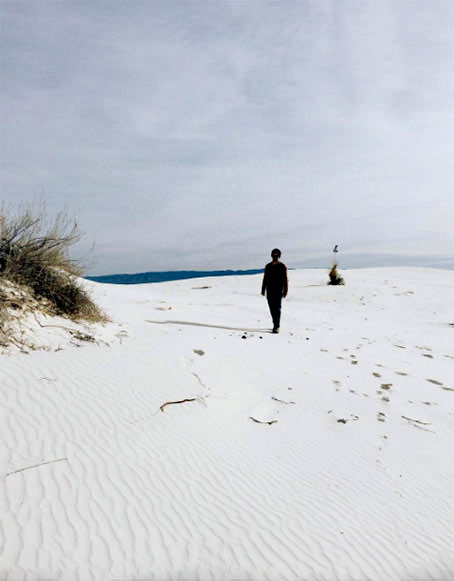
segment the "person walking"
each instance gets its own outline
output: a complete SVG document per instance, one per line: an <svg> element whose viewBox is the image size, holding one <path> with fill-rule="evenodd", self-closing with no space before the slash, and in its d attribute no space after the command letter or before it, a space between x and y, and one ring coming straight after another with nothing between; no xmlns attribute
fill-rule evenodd
<svg viewBox="0 0 454 581"><path fill-rule="evenodd" d="M280 261L281 252L278 248L274 248L271 253L272 261L265 266L261 292L262 296L266 295L273 323L273 333L279 333L280 329L281 305L282 297L287 297L288 291L288 271L286 265Z"/></svg>

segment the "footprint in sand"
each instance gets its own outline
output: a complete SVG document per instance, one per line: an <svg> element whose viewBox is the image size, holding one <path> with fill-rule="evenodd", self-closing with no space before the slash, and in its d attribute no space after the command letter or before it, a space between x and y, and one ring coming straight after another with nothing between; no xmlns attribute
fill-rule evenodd
<svg viewBox="0 0 454 581"><path fill-rule="evenodd" d="M350 414L350 418L339 418L337 419L337 423L341 423L345 424L350 421L357 421L360 419L359 416L358 416L354 414ZM333 411L331 410L327 413L331 413Z"/></svg>

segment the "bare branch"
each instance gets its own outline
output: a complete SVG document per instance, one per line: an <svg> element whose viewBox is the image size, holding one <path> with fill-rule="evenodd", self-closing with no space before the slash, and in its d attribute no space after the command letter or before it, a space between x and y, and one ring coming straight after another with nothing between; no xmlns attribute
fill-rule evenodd
<svg viewBox="0 0 454 581"><path fill-rule="evenodd" d="M68 461L68 458L64 457L66 458L62 458L45 462L38 464L30 466L13 471L6 474L6 476L9 476L15 474L34 468L53 463L65 461Z"/></svg>
<svg viewBox="0 0 454 581"><path fill-rule="evenodd" d="M177 401L170 401L163 404L160 407L161 412L163 412L165 407L168 405L180 404L183 403L188 402L197 401L198 398L188 398L186 399L185 399Z"/></svg>
<svg viewBox="0 0 454 581"><path fill-rule="evenodd" d="M263 424L271 425L278 422L278 420L277 419L269 421L261 421L251 416L250 419L256 423Z"/></svg>

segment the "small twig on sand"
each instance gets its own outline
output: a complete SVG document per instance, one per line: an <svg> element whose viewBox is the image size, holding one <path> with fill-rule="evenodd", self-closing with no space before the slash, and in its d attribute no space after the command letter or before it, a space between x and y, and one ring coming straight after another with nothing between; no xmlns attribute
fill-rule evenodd
<svg viewBox="0 0 454 581"><path fill-rule="evenodd" d="M5 475L8 476L34 468L53 463L64 461L68 461L68 458L63 458L49 461L19 469L8 473Z"/></svg>
<svg viewBox="0 0 454 581"><path fill-rule="evenodd" d="M427 428L421 425L411 422L409 422L410 424L419 429L432 433L436 433L435 431Z"/></svg>
<svg viewBox="0 0 454 581"><path fill-rule="evenodd" d="M431 423L425 422L407 417L402 415L401 418L406 419L409 423L415 427L432 433L436 433L436 432L423 426L429 425L433 425Z"/></svg>
<svg viewBox="0 0 454 581"><path fill-rule="evenodd" d="M271 399L278 402L286 404L295 404L295 402L293 401L285 401L280 399L273 396L272 395Z"/></svg>
<svg viewBox="0 0 454 581"><path fill-rule="evenodd" d="M401 417L409 421L414 422L418 424L426 425L430 425L432 424L428 422L424 422L422 421L417 419L413 419L403 415Z"/></svg>
<svg viewBox="0 0 454 581"><path fill-rule="evenodd" d="M278 422L278 420L264 421L257 420L257 419L251 416L250 419L257 423L271 425Z"/></svg>
<svg viewBox="0 0 454 581"><path fill-rule="evenodd" d="M168 405L179 404L187 402L197 401L198 398L189 398L185 399L177 401L170 401L163 404L160 407L161 412L163 412L165 407Z"/></svg>

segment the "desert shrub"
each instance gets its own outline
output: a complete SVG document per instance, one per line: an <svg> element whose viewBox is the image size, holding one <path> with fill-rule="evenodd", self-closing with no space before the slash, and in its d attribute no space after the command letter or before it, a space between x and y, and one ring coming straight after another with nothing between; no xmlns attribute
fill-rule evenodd
<svg viewBox="0 0 454 581"><path fill-rule="evenodd" d="M328 285L344 285L345 283L344 279L339 274L337 271L337 263L334 263L329 273L329 280Z"/></svg>
<svg viewBox="0 0 454 581"><path fill-rule="evenodd" d="M21 207L15 212L2 205L0 213L0 278L31 290L36 298L44 300L47 310L54 314L64 316L74 320L102 321L105 317L82 287L78 277L82 274L82 267L79 262L70 258L68 249L82 238L77 222L70 219L66 212L60 212L52 219L48 218L44 204L36 203Z"/></svg>

